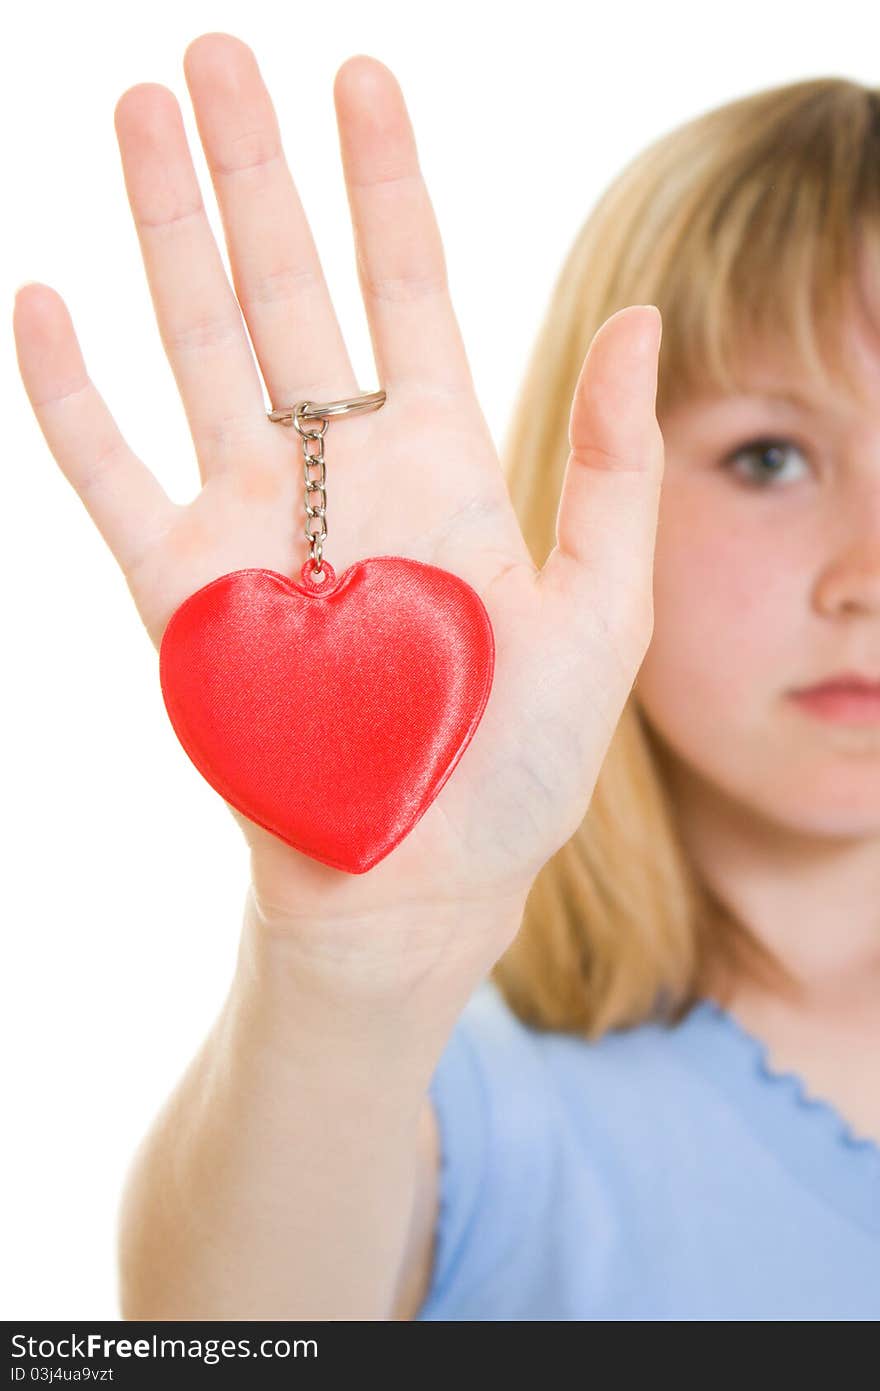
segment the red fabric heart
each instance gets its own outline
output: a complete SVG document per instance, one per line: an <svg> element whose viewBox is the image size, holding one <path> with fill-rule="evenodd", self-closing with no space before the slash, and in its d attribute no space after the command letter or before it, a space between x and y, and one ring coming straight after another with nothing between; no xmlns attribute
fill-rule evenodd
<svg viewBox="0 0 880 1391"><path fill-rule="evenodd" d="M414 827L448 779L477 728L489 696L494 672L494 640L490 619L480 597L468 583L444 569L402 557L380 555L355 563L339 577L325 559L323 584L311 579L311 559L302 568L300 582L265 568L244 569L220 576L186 599L170 617L160 645L160 680L166 708L177 737L201 774L236 809L306 855L350 873L364 873L389 854Z"/></svg>

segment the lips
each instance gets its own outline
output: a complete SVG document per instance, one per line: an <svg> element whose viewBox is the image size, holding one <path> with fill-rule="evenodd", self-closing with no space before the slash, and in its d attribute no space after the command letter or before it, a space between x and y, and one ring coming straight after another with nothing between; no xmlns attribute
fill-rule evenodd
<svg viewBox="0 0 880 1391"><path fill-rule="evenodd" d="M880 680L872 680L856 675L844 674L813 686L799 690L795 694L801 695L816 694L822 692L839 692L863 694L880 696Z"/></svg>
<svg viewBox="0 0 880 1391"><path fill-rule="evenodd" d="M880 681L870 680L858 674L846 673L814 686L790 692L792 699L806 712L818 718L836 723L862 725L880 725Z"/></svg>

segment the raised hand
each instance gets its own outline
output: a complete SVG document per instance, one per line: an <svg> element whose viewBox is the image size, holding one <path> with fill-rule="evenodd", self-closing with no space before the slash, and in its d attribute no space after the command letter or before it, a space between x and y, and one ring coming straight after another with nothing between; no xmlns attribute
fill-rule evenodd
<svg viewBox="0 0 880 1391"><path fill-rule="evenodd" d="M356 926L390 911L420 913L523 897L539 868L575 830L588 804L602 760L652 632L652 566L664 447L654 411L660 321L654 306L631 306L612 316L593 339L571 407L569 460L558 517L556 547L540 572L531 562L481 410L449 295L443 250L400 87L383 63L360 54L341 65L334 86L342 161L378 381L356 382L309 227L283 154L274 108L250 48L232 35L208 33L191 42L184 56L185 75L223 224L233 282L231 286L205 214L176 98L164 85L138 84L120 97L114 116L126 186L163 344L180 391L197 457L202 488L187 505L174 504L126 442L88 374L67 308L54 288L31 284L18 295L13 322L22 379L48 446L121 566L142 620L156 646L175 607L221 573L254 565L296 576L307 555L299 436L267 419L263 382L272 406L339 399L383 386L385 407L330 428L328 450L328 536L324 551L339 576L356 559L379 554L408 555L455 572L477 589L490 615L496 640L495 682L483 719L451 778L410 835L372 871L354 877L309 859L234 811L250 844L254 902L278 932L315 918Z"/></svg>

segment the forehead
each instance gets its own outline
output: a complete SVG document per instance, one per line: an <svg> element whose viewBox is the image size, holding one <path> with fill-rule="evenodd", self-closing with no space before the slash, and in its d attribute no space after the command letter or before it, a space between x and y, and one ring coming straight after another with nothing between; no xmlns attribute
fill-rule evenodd
<svg viewBox="0 0 880 1391"><path fill-rule="evenodd" d="M729 364L735 384L734 390L723 389L711 382L696 384L692 393L672 404L664 419L668 426L687 415L723 412L749 402L784 411L810 415L845 416L867 411L880 415L880 329L861 312L851 311L837 327L837 353L840 369L807 363L786 342L745 340L730 355ZM816 349L821 353L824 345L819 341Z"/></svg>

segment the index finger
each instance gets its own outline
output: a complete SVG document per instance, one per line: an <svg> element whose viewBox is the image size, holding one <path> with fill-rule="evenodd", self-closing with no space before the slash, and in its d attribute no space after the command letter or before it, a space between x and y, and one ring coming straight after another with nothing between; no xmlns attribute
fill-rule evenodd
<svg viewBox="0 0 880 1391"><path fill-rule="evenodd" d="M31 282L20 289L15 298L13 324L19 368L29 400L47 444L61 470L71 483L124 572L130 572L155 539L170 527L178 510L150 469L133 453L89 376L65 301L51 286Z"/></svg>

